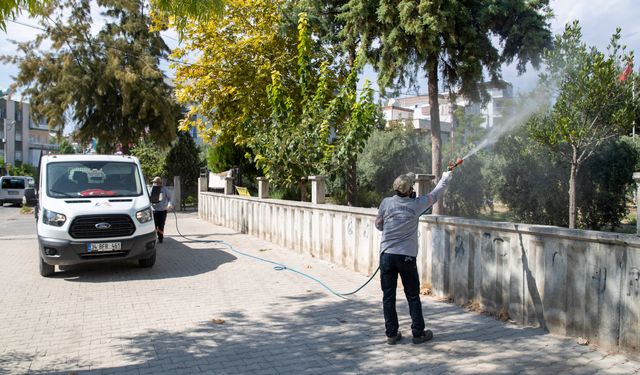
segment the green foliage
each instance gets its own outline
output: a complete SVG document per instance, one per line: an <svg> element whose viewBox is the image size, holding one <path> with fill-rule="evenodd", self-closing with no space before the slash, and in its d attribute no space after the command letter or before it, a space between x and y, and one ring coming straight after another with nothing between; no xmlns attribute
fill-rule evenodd
<svg viewBox="0 0 640 375"><path fill-rule="evenodd" d="M640 160L639 154L630 143L622 141L607 142L598 149L590 159L586 161L578 178L578 187L577 205L580 214L579 219L581 226L588 229L599 230L607 224L613 231L628 213L627 202L627 193L630 188L634 188L635 184L632 177L635 167Z"/></svg>
<svg viewBox="0 0 640 375"><path fill-rule="evenodd" d="M540 63L539 52L551 42L548 20L551 15L547 0L530 1L524 0L507 1L481 0L470 2L451 1L377 0L351 0L344 6L340 17L345 23L345 39L354 43L361 42L377 72L379 86L384 89L396 86L414 85L419 77L416 73L421 70L425 71L431 100L431 130L433 134L432 154L432 172L439 177L441 170L441 144L440 123L438 115L438 81L440 76L455 91L472 100L486 95L482 84L485 72L493 82L501 78L500 70L502 65L517 60L517 69L522 72L528 62L536 66Z"/></svg>
<svg viewBox="0 0 640 375"><path fill-rule="evenodd" d="M40 1L36 0L4 0L0 2L0 30L6 32L6 21L20 15L22 13L22 9L26 8L27 12L32 16L35 16L41 14L51 1L45 0Z"/></svg>
<svg viewBox="0 0 640 375"><path fill-rule="evenodd" d="M345 169L350 161L355 159L363 147L377 120L378 109L373 103L373 94L367 82L362 94L358 96L355 89L358 75L364 63L364 55L359 56L346 77L340 77L341 71L331 70L326 51L312 47L312 39L306 14L301 12L298 30L298 81L288 85L284 82L281 73L275 70L272 75L272 84L267 87L269 101L272 111L271 115L272 127L270 131L257 134L251 145L256 154L256 164L274 184L290 189L299 183L302 178L319 173L326 174L334 174Z"/></svg>
<svg viewBox="0 0 640 375"><path fill-rule="evenodd" d="M565 193L568 189L567 183L568 169L559 162L557 158L551 155L542 147L531 141L526 131L522 131L503 137L495 146L494 150L497 156L487 167L487 172L489 189L497 193L497 198L508 206L515 221L527 223L566 226L567 218L565 214L568 201Z"/></svg>
<svg viewBox="0 0 640 375"><path fill-rule="evenodd" d="M620 140L624 142L630 147L639 155L640 155L640 135L636 135L635 137L631 136L626 136L620 137ZM635 171L640 171L640 161L639 159L634 168Z"/></svg>
<svg viewBox="0 0 640 375"><path fill-rule="evenodd" d="M206 143L221 137L232 139L235 144L246 146L256 134L271 131L271 109L267 95L267 86L272 83L272 71L279 71L286 85L297 79L296 64L296 39L295 28L281 28L281 8L284 0L228 0L223 16L204 24L194 22L185 26L183 44L174 50L173 58L197 56L192 65L176 65L175 87L178 100L189 106L189 112L185 115L182 128L196 127Z"/></svg>
<svg viewBox="0 0 640 375"><path fill-rule="evenodd" d="M483 165L481 159L475 156L467 158L461 166L457 166L452 175L452 179L446 191L444 201L447 208L447 214L455 216L472 217L477 217L485 201L485 183L483 179L482 170Z"/></svg>
<svg viewBox="0 0 640 375"><path fill-rule="evenodd" d="M197 203L197 195L188 195L185 199L185 205L190 206L196 205Z"/></svg>
<svg viewBox="0 0 640 375"><path fill-rule="evenodd" d="M207 159L207 167L213 172L222 172L238 166L245 160L246 160L245 155L247 153L247 149L243 147L235 145L230 141L219 138L214 144L208 148Z"/></svg>
<svg viewBox="0 0 640 375"><path fill-rule="evenodd" d="M201 167L205 164L199 159L200 153L199 148L191 137L187 132L179 132L177 140L169 151L166 158L166 168L167 176L171 179L175 176L181 176L182 194L181 203L186 196L197 192L197 182Z"/></svg>
<svg viewBox="0 0 640 375"><path fill-rule="evenodd" d="M377 207L382 197L392 195L393 191L392 186L393 181L398 175L409 172L418 173L428 173L430 162L430 140L427 134L417 133L413 129L396 128L388 131L374 130L369 138L363 151L358 157L357 168L359 179L359 201L361 206ZM344 193L340 185L329 188L330 194L338 197Z"/></svg>
<svg viewBox="0 0 640 375"><path fill-rule="evenodd" d="M218 138L214 144L208 148L206 156L207 165L210 171L219 172L226 171L232 168L239 168L240 185L253 188L256 183L255 178L258 177L259 173L255 166L245 155L249 152L247 148L242 146L234 145L230 139Z"/></svg>
<svg viewBox="0 0 640 375"><path fill-rule="evenodd" d="M292 9L299 10L304 8L285 1L252 0L248 1L233 0L228 2L223 17L211 20L207 25L192 25L185 28L186 42L184 47L177 50L175 56L180 57L193 52L200 56L195 66L177 66L176 82L179 101L190 103L190 110L183 123L183 127L196 126L206 142L212 139L222 139L235 145L248 147L247 155L273 184L288 190L294 190L303 177L319 173L331 173L337 170L361 150L372 126L370 119L376 117L377 109L372 103L372 91L368 87L359 97L356 93L357 76L364 63L363 57L350 71L342 68L332 46L312 34L316 25L311 25L303 12L294 24L290 19ZM246 22L249 18L257 22Z"/></svg>
<svg viewBox="0 0 640 375"><path fill-rule="evenodd" d="M60 138L58 143L59 147L58 153L62 154L75 154L76 152L72 144L65 138Z"/></svg>
<svg viewBox="0 0 640 375"><path fill-rule="evenodd" d="M563 226L569 225L566 210L569 204L567 195L570 167L556 154L549 155L548 149L532 141L525 128L519 132L505 137L495 145L495 155L487 165L484 172L488 191L494 192L499 200L508 205L513 220L524 223ZM577 206L580 216L578 222L580 228L599 230L608 225L612 230L620 225L627 212L627 198L630 188L634 187L632 175L639 158L638 154L633 145L626 141L611 141L594 150L593 156L583 164L577 180ZM456 187L453 180L450 189Z"/></svg>
<svg viewBox="0 0 640 375"><path fill-rule="evenodd" d="M61 132L69 114L77 127L75 133L79 141L85 142L97 137L102 152L114 152L116 143L124 145L123 152L127 153L128 145L134 143L142 136L152 137L157 144L168 145L175 136L175 116L177 109L164 75L159 66L159 58L168 52L168 48L157 32L149 32L150 19L142 12L144 8L141 0L106 0L99 2L106 22L97 33L92 32L91 3L86 0L61 0L52 2L51 11L39 23L46 30L34 40L18 44L19 53L15 56L2 56L0 60L18 65L20 70L16 80L16 86L24 87L23 92L29 100L35 118L47 118L49 128ZM47 39L51 39L51 50L41 52L42 42Z"/></svg>
<svg viewBox="0 0 640 375"><path fill-rule="evenodd" d="M150 0L152 6L151 13L155 29L164 29L170 21L169 18L171 18L177 31L183 36L183 31L189 23L193 22L200 23L206 23L213 17L219 17L223 14L225 1L221 0L209 0L205 1L199 0Z"/></svg>
<svg viewBox="0 0 640 375"><path fill-rule="evenodd" d="M255 153L256 166L277 186L289 189L299 184L301 179L319 173L324 146L328 140L331 123L322 122L325 110L332 98L331 87L336 85L335 79L320 49L320 53L312 53L312 41L306 14L302 12L299 17L298 30L297 79L287 82L281 72L277 71L272 72L272 82L267 87L268 101L271 107L271 129L256 135L250 144Z"/></svg>
<svg viewBox="0 0 640 375"><path fill-rule="evenodd" d="M14 176L29 176L34 177L35 173L35 167L27 163L21 163L18 165L12 165L8 164L7 166L8 174Z"/></svg>
<svg viewBox="0 0 640 375"><path fill-rule="evenodd" d="M151 139L145 138L141 138L137 144L130 150L131 155L137 157L140 161L143 174L149 183L155 176L162 176L166 174L165 167L167 153L167 149L156 145Z"/></svg>
<svg viewBox="0 0 640 375"><path fill-rule="evenodd" d="M640 105L633 100L632 87L639 77L633 72L626 81L621 82L618 78L627 62L633 57L622 53L624 48L619 45L620 29L612 36L607 55L598 51L595 47L587 47L582 41L582 33L578 21L566 26L563 34L556 36L553 48L543 55L549 73L541 73L542 89L547 98L554 98L554 103L549 109L534 116L529 123L529 130L534 140L545 146L571 167L569 178L569 227L574 229L576 222L576 180L581 167L595 152L601 145L616 137L626 134L630 131L634 120L640 116Z"/></svg>
<svg viewBox="0 0 640 375"><path fill-rule="evenodd" d="M368 81L365 81L362 91L358 97L355 89L358 75L364 65L364 55L360 54L338 94L329 104L321 118L324 116L324 121L335 124L331 129L336 134L335 138L329 141L324 153L324 170L330 173L346 169L350 161L355 159L363 150L367 140L374 130L379 121L379 108L373 101L373 92Z"/></svg>

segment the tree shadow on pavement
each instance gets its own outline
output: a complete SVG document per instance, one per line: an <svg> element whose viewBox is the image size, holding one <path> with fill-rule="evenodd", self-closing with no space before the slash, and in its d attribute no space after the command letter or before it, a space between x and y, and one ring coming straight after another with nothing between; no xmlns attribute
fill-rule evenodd
<svg viewBox="0 0 640 375"><path fill-rule="evenodd" d="M61 278L67 281L80 282L106 282L140 280L148 280L187 277L213 271L223 264L235 261L237 257L228 253L224 248L214 243L199 243L197 247L187 246L182 242L167 237L163 243L156 246L157 252L155 265L151 268L140 268L136 260L79 264L71 266L65 266L61 268L61 272L56 272L51 278Z"/></svg>
<svg viewBox="0 0 640 375"><path fill-rule="evenodd" d="M140 363L136 370L149 373L198 372L224 374L266 373L317 374L325 373L338 374L351 373L384 374L419 373L474 373L509 374L533 369L533 373L542 373L554 362L549 360L552 349L545 352L545 344L535 344L548 336L541 329L509 327L503 323L444 304L428 304L425 308L429 312L428 325L436 334L435 341L420 345L411 344L407 311L399 311L405 338L396 346L386 345L383 332L384 326L379 303L360 300L329 300L321 293L312 293L303 299L296 297L279 299L259 310L270 313L258 316L250 311L227 311L223 313L224 322L217 324L211 321L195 323L193 328L180 331L154 329L140 335L119 337L129 344L116 348L128 361ZM133 370L131 366L119 368L99 368L104 372L124 372ZM555 359L567 367L567 359L557 355Z"/></svg>
<svg viewBox="0 0 640 375"><path fill-rule="evenodd" d="M189 329L151 329L141 334L119 336L110 351L127 365L114 366L88 361L72 361L63 366L57 361L48 366L31 367L29 373L67 373L88 371L102 373L204 373L227 374L269 373L302 374L442 374L478 374L549 373L555 366L559 369L585 370L580 373L594 372L600 369L581 360L580 354L594 349L572 345L569 341L550 336L540 329L515 327L482 315L468 312L458 307L427 300L424 304L428 328L435 331L435 340L421 345L411 345L408 314L400 298L398 302L400 321L405 337L397 346L385 345L384 328L380 303L363 299L343 300L329 298L323 293L312 292L304 296L277 297L272 301L248 310L230 309L219 311L220 320L194 322ZM0 355L0 364L11 364L5 353Z"/></svg>

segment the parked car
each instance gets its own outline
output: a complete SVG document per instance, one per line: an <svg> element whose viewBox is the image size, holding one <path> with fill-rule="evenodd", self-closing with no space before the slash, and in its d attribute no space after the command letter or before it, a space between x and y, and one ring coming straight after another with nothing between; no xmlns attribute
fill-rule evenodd
<svg viewBox="0 0 640 375"><path fill-rule="evenodd" d="M26 189L29 187L33 187L34 183L34 178L27 176L2 176L0 179L0 207L5 203L22 204Z"/></svg>
<svg viewBox="0 0 640 375"><path fill-rule="evenodd" d="M144 185L144 179L139 161L136 157L120 155L44 155L40 160L37 185L38 205L36 209L39 250L39 267L41 276L49 276L55 272L55 266L94 262L104 262L128 259L137 260L141 267L152 267L156 259L156 234L149 195Z"/></svg>

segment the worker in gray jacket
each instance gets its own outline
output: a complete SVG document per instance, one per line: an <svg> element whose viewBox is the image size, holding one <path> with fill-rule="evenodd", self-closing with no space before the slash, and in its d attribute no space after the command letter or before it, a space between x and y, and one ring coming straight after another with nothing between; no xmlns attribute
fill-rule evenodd
<svg viewBox="0 0 640 375"><path fill-rule="evenodd" d="M385 323L385 332L388 344L395 345L402 337L399 328L396 306L396 293L398 274L402 281L406 298L408 302L412 322L411 326L414 344L425 343L433 338L433 332L425 329L425 325L420 297L420 283L416 261L418 250L417 228L420 216L435 204L444 191L451 177L451 171L443 172L442 177L436 187L428 195L416 197L412 187L415 181L415 174L405 174L397 177L392 185L396 195L386 198L381 202L375 224L377 229L382 231L380 249L381 253L380 258L381 285L383 293L383 308Z"/></svg>
<svg viewBox="0 0 640 375"><path fill-rule="evenodd" d="M167 210L173 207L169 190L163 185L161 177L157 176L152 181L152 187L150 197L152 205L154 220L159 244L163 242L164 234L164 230L167 214Z"/></svg>

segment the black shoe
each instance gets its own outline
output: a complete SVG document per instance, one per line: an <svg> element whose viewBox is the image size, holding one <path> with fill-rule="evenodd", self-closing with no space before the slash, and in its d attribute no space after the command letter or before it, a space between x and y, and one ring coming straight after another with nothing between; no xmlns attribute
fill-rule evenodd
<svg viewBox="0 0 640 375"><path fill-rule="evenodd" d="M402 336L400 332L398 332L396 336L392 337L387 337L387 344L392 345L394 345L402 339Z"/></svg>
<svg viewBox="0 0 640 375"><path fill-rule="evenodd" d="M158 240L159 243L163 243L163 238L161 237L159 237Z"/></svg>
<svg viewBox="0 0 640 375"><path fill-rule="evenodd" d="M423 331L422 335L417 337L413 337L413 344L420 344L429 341L433 339L433 332L430 330L426 330L424 331Z"/></svg>

